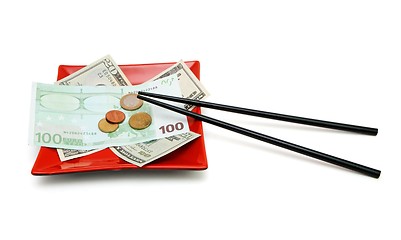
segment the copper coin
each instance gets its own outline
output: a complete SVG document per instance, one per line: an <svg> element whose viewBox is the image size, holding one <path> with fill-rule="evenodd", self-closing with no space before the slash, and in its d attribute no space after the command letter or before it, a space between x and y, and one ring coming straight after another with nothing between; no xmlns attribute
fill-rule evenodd
<svg viewBox="0 0 401 240"><path fill-rule="evenodd" d="M152 122L152 118L148 113L144 112L140 112L131 116L129 120L129 125L134 129L139 130L147 128L151 123Z"/></svg>
<svg viewBox="0 0 401 240"><path fill-rule="evenodd" d="M125 119L125 114L122 112L118 110L112 110L106 113L106 120L111 123L117 124L122 123Z"/></svg>
<svg viewBox="0 0 401 240"><path fill-rule="evenodd" d="M110 123L104 118L100 120L98 124L98 128L103 132L105 133L109 133L113 132L117 130L119 125L117 124Z"/></svg>
<svg viewBox="0 0 401 240"><path fill-rule="evenodd" d="M143 102L142 100L137 98L137 94L131 93L124 95L120 100L120 104L123 109L131 111L139 108L142 106Z"/></svg>

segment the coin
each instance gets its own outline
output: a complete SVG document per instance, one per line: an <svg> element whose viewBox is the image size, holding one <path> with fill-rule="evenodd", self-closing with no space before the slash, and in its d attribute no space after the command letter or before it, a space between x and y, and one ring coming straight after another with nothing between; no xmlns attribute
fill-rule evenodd
<svg viewBox="0 0 401 240"><path fill-rule="evenodd" d="M152 122L152 118L148 113L144 112L140 112L131 116L129 120L129 125L134 129L139 130L147 128L151 123Z"/></svg>
<svg viewBox="0 0 401 240"><path fill-rule="evenodd" d="M124 121L125 119L125 114L122 112L118 110L112 110L106 113L106 120L110 123L118 124Z"/></svg>
<svg viewBox="0 0 401 240"><path fill-rule="evenodd" d="M123 109L133 111L131 110L135 110L141 107L143 103L143 101L142 100L137 98L137 94L131 93L124 95L120 100L120 104Z"/></svg>
<svg viewBox="0 0 401 240"><path fill-rule="evenodd" d="M98 128L103 132L105 133L109 133L113 132L117 130L119 125L117 124L110 123L104 118L100 120L98 124Z"/></svg>

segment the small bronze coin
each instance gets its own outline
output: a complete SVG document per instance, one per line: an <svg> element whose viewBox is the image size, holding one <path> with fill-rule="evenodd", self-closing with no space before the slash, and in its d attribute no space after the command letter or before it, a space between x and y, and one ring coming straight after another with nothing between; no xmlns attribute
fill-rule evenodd
<svg viewBox="0 0 401 240"><path fill-rule="evenodd" d="M118 110L112 110L106 113L106 120L110 123L118 124L123 122L125 119L125 114L122 112Z"/></svg>
<svg viewBox="0 0 401 240"><path fill-rule="evenodd" d="M152 118L148 113L144 112L140 112L131 116L129 120L129 125L134 129L139 130L147 128L151 123L152 122Z"/></svg>
<svg viewBox="0 0 401 240"><path fill-rule="evenodd" d="M142 106L143 102L142 100L137 98L137 94L131 93L124 95L120 100L120 104L123 109L131 111L139 108Z"/></svg>
<svg viewBox="0 0 401 240"><path fill-rule="evenodd" d="M105 133L109 133L113 132L117 130L119 125L117 124L110 123L104 118L100 120L98 124L98 128L103 132Z"/></svg>

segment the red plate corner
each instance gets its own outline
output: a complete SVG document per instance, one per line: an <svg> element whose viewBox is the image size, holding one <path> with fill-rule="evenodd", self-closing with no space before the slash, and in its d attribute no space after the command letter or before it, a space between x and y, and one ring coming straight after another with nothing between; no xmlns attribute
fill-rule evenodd
<svg viewBox="0 0 401 240"><path fill-rule="evenodd" d="M41 147L34 165L31 172L34 175L47 175L67 173L96 171L107 170L138 169L200 170L207 169L208 166L204 141L202 122L188 117L189 126L191 131L201 134L200 137L187 144L175 151L161 158L142 167L137 166L126 162L118 157L108 149L103 150L90 155L63 162L61 162L55 149L45 147ZM132 84L140 84L151 78L176 63L153 63L151 64L142 64L120 65L120 67ZM84 67L82 66L60 65L58 71L58 80L63 78ZM185 63L200 80L200 65L199 61L188 61ZM200 113L200 108L195 108L194 112Z"/></svg>

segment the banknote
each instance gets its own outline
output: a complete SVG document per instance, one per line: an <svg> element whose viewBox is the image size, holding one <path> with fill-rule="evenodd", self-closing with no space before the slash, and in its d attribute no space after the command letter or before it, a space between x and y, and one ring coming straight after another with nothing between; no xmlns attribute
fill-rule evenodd
<svg viewBox="0 0 401 240"><path fill-rule="evenodd" d="M75 85L80 86L84 85L89 86L130 86L131 84L125 75L119 67L111 57L112 56L108 55L98 60L70 75L56 82L55 84L60 85L68 85L73 86Z"/></svg>
<svg viewBox="0 0 401 240"><path fill-rule="evenodd" d="M172 75L159 81L152 82L134 86L111 87L73 86L64 86L35 83L33 89L33 117L31 121L31 142L39 146L85 150L103 148L113 146L120 146L153 140L187 132L189 129L186 117L168 110L149 104L145 102L140 108L134 111L128 111L121 108L120 103L120 98L129 93L140 91L150 91L175 96L181 96L180 87L176 75ZM114 109L124 112L126 119L121 123L116 131L109 133L105 133L100 130L98 126L99 121L103 118L107 112ZM142 130L133 129L128 123L128 119L137 112L146 112L151 116L152 120L150 126Z"/></svg>
<svg viewBox="0 0 401 240"><path fill-rule="evenodd" d="M197 100L201 100L210 95L209 94L206 89L199 80L184 62L181 60L175 64L148 81L156 81L162 78L175 74L177 75L181 89L182 97ZM195 107L187 104L183 107L188 110L191 110Z"/></svg>
<svg viewBox="0 0 401 240"><path fill-rule="evenodd" d="M103 150L104 148L95 149L87 150L68 149L63 148L57 148L57 152L61 161L66 161L77 158L89 155L96 152Z"/></svg>
<svg viewBox="0 0 401 240"><path fill-rule="evenodd" d="M74 73L56 82L55 84L60 85L85 86L129 86L132 84L130 82L116 63L109 54L90 64ZM61 161L65 161L84 156L88 155L103 149L88 150L66 149L58 148L57 152Z"/></svg>
<svg viewBox="0 0 401 240"><path fill-rule="evenodd" d="M160 139L126 146L119 146L110 148L116 155L126 161L141 167L179 148L197 138L201 135L193 132L188 132L180 134Z"/></svg>

